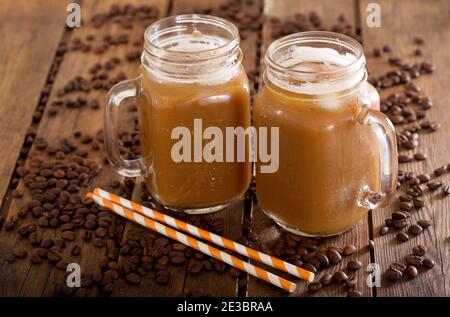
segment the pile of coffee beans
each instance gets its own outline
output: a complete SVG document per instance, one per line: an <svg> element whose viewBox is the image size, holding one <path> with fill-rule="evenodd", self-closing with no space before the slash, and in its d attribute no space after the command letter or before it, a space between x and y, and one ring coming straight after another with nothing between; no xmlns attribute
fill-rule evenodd
<svg viewBox="0 0 450 317"><path fill-rule="evenodd" d="M428 258L424 258L427 250L425 246L421 245L418 245L412 248L412 254L406 256L404 262L405 263L396 262L392 263L389 267L385 272L385 277L389 280L393 282L399 281L403 277L410 279L415 279L418 275L420 270L426 270L430 269L434 267L435 263L434 261Z"/></svg>
<svg viewBox="0 0 450 317"><path fill-rule="evenodd" d="M307 14L299 13L295 14L292 19L282 19L275 17L270 17L271 36L273 40L293 33L309 31L329 31L344 34L355 38L359 41L361 41L360 30L358 29L355 30L354 26L348 21L344 15L340 14L337 18L337 22L330 27L327 27L317 12L312 11Z"/></svg>
<svg viewBox="0 0 450 317"><path fill-rule="evenodd" d="M295 265L317 274L324 272L315 282L308 284L308 290L311 292L316 292L326 286L333 284L343 286L347 291L347 296L362 296L362 292L356 289L357 279L356 272L361 269L363 264L357 258L351 258L356 254L357 249L354 245L336 246L321 247L323 243L322 239L314 239L302 237L283 231L275 241L267 245L261 244L259 239L256 234L252 232L248 237L252 236L254 240L247 244L248 245L261 250ZM337 265L338 270L333 273L328 272ZM342 265L345 258L349 258L346 265Z"/></svg>
<svg viewBox="0 0 450 317"><path fill-rule="evenodd" d="M216 7L208 8L195 8L193 13L206 14L221 17L232 22L239 30L241 39L243 40L247 39L250 34L260 32L265 19L264 15L262 13L263 5L263 1L259 0L248 0L244 1L236 0L229 0L223 2Z"/></svg>
<svg viewBox="0 0 450 317"><path fill-rule="evenodd" d="M393 49L387 44L382 49L378 48L374 49L373 56L379 58L386 56L388 62L394 69L378 77L374 77L368 80L380 91L395 86L403 85L404 89L402 93L394 93L381 100L380 110L386 114L396 127L397 140L399 152L398 159L399 164L428 160L427 154L420 152L410 153L420 145L420 134L438 131L441 125L437 122L431 122L427 117L427 112L434 107L434 103L413 80L422 76L432 74L435 70L433 63L426 61L411 63L406 62L392 54ZM398 199L394 203L398 207L379 229L379 234L383 236L395 231L395 239L401 243L409 240L425 231L433 224L431 220L425 219L419 219L415 224L411 220L412 213L423 209L426 205L425 194L435 195L439 198L446 196L449 189L442 177L450 171L450 163L437 167L431 174L410 172L400 169L398 173L397 184ZM418 244L413 250L412 254L406 256L404 263L392 263L385 273L386 280L399 281L404 275L409 279L415 278L421 269L431 269L434 265L434 261L423 257L426 252L426 247ZM422 47L425 41L421 38L416 37L412 40L416 48L413 55L418 58L424 55ZM436 194L441 187L441 194Z"/></svg>

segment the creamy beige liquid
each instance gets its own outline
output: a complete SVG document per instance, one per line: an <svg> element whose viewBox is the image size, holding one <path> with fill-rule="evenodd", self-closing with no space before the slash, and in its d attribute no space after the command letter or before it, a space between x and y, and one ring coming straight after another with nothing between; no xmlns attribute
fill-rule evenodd
<svg viewBox="0 0 450 317"><path fill-rule="evenodd" d="M371 190L378 190L379 182L379 146L376 138L371 129L357 122L357 117L361 107L357 100L358 93L352 93L348 90L320 95L308 94L301 94L267 83L257 95L254 102L254 120L255 126L279 127L279 170L272 174L261 174L257 162L256 189L258 201L262 209L282 224L303 234L327 236L347 230L367 213L367 209L357 205L358 196L364 186L369 186ZM374 109L379 107L377 94L373 87L369 87ZM302 64L294 67L304 67L317 71L327 66Z"/></svg>
<svg viewBox="0 0 450 317"><path fill-rule="evenodd" d="M250 124L250 105L248 81L242 66L238 66L223 78L215 78L206 82L170 81L163 80L152 74L143 66L141 73L141 96L139 102L139 109L140 139L143 159L150 168L149 173L145 180L148 190L158 201L166 206L184 208L200 208L225 204L243 195L249 185L251 174L251 164L248 159L244 162L186 162L175 163L171 156L171 148L178 140L171 140L171 133L174 128L181 126L187 127L194 134L194 119L202 119L203 129L213 126L219 127L225 137L225 127L240 127L247 128ZM249 149L248 138L245 151ZM204 146L209 141L203 141Z"/></svg>

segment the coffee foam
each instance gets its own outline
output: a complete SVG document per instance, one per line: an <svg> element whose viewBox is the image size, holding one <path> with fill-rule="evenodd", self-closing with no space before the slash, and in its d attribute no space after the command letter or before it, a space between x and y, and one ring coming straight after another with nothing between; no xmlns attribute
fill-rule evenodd
<svg viewBox="0 0 450 317"><path fill-rule="evenodd" d="M187 53L178 61L189 66L189 62L196 62L195 52L199 52L206 53L206 59L214 59L218 53L216 49L227 44L229 40L221 37L203 34L199 31L195 31L189 35L184 34L177 36L173 36L158 44L158 46L167 50L158 58L165 59L170 56L170 52ZM193 69L193 73L198 74L198 78L194 75L193 78L175 78L154 68L146 67L147 71L151 73L154 78L161 82L182 83L199 83L203 85L215 85L222 84L231 80L238 75L238 68L234 65L219 67L220 60L216 65L209 64L205 65L198 65ZM176 72L175 66L158 64L159 68L173 67L171 73ZM216 66L217 71L211 71L211 68Z"/></svg>
<svg viewBox="0 0 450 317"><path fill-rule="evenodd" d="M282 66L289 69L310 73L315 73L319 74L326 71L332 71L351 64L357 60L356 56L350 53L342 54L331 48L323 48L300 46L294 46L287 55L281 57L276 62ZM271 82L282 88L295 93L320 96L323 95L336 93L353 87L362 80L365 74L362 60L360 65L355 65L355 73L347 78L334 81L318 80L314 82L308 81L302 78L302 74L293 75L293 80L288 82L275 76L269 71L267 74ZM329 108L334 108L338 107L340 103L336 100L336 102L327 101L323 106Z"/></svg>

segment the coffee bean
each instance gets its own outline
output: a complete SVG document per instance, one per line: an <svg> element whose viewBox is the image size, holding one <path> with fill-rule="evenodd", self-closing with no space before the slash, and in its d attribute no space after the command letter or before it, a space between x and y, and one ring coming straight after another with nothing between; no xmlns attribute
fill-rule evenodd
<svg viewBox="0 0 450 317"><path fill-rule="evenodd" d="M419 37L414 37L414 44L419 45L421 45L425 43L425 40L423 38Z"/></svg>
<svg viewBox="0 0 450 317"><path fill-rule="evenodd" d="M182 251L186 250L186 246L184 244L178 243L174 243L173 245L172 243L172 248L173 250Z"/></svg>
<svg viewBox="0 0 450 317"><path fill-rule="evenodd" d="M24 248L20 247L17 247L13 249L13 253L17 258L21 258L22 259L26 257L27 256L27 252Z"/></svg>
<svg viewBox="0 0 450 317"><path fill-rule="evenodd" d="M349 278L345 284L346 287L351 289L355 287L358 281L356 277L357 276L353 276L349 277Z"/></svg>
<svg viewBox="0 0 450 317"><path fill-rule="evenodd" d="M341 256L336 250L332 249L328 249L326 252L329 260L331 264L335 265L336 264L342 261L342 257Z"/></svg>
<svg viewBox="0 0 450 317"><path fill-rule="evenodd" d="M313 273L317 273L317 268L313 265L310 263L305 263L300 267L302 268Z"/></svg>
<svg viewBox="0 0 450 317"><path fill-rule="evenodd" d="M285 255L290 256L294 255L295 253L295 249L292 247L285 247L284 252Z"/></svg>
<svg viewBox="0 0 450 317"><path fill-rule="evenodd" d="M408 240L409 238L408 234L407 234L404 232L399 232L398 234L397 232L396 239L402 242L404 242Z"/></svg>
<svg viewBox="0 0 450 317"><path fill-rule="evenodd" d="M414 266L410 265L410 267L409 265L405 271L406 276L411 279L415 278L418 274L417 268Z"/></svg>
<svg viewBox="0 0 450 317"><path fill-rule="evenodd" d="M393 212L391 215L392 219L395 220L401 220L405 219L409 217L409 214L404 212Z"/></svg>
<svg viewBox="0 0 450 317"><path fill-rule="evenodd" d="M386 235L389 231L389 227L387 226L382 226L380 229L380 235L382 236Z"/></svg>
<svg viewBox="0 0 450 317"><path fill-rule="evenodd" d="M58 253L51 251L47 253L47 259L51 262L55 263L61 260L61 256Z"/></svg>
<svg viewBox="0 0 450 317"><path fill-rule="evenodd" d="M345 245L343 251L344 255L348 256L353 254L356 250L356 247L353 245Z"/></svg>
<svg viewBox="0 0 450 317"><path fill-rule="evenodd" d="M72 247L71 254L74 256L79 256L81 252L81 247L79 245L75 245Z"/></svg>
<svg viewBox="0 0 450 317"><path fill-rule="evenodd" d="M429 181L430 181L431 178L430 177L428 174L420 174L416 177L420 180L421 183L425 183Z"/></svg>
<svg viewBox="0 0 450 317"><path fill-rule="evenodd" d="M390 267L391 268L395 269L401 272L404 272L406 270L407 266L401 263L395 262L391 264Z"/></svg>
<svg viewBox="0 0 450 317"><path fill-rule="evenodd" d="M125 278L128 283L135 285L141 283L141 278L138 274L134 273L130 273L126 275Z"/></svg>
<svg viewBox="0 0 450 317"><path fill-rule="evenodd" d="M186 259L185 258L183 255L179 255L175 256L170 259L171 263L176 264L180 264L184 263Z"/></svg>
<svg viewBox="0 0 450 317"><path fill-rule="evenodd" d="M154 242L156 246L163 247L167 245L168 243L169 245L169 239L165 238L159 238L154 241Z"/></svg>
<svg viewBox="0 0 450 317"><path fill-rule="evenodd" d="M316 257L319 262L320 262L320 266L325 268L329 266L330 263L328 258L326 254L327 253L323 251L319 251L316 253Z"/></svg>
<svg viewBox="0 0 450 317"><path fill-rule="evenodd" d="M399 205L399 208L405 211L408 211L412 209L412 204L408 202L403 201L403 203L402 201Z"/></svg>
<svg viewBox="0 0 450 317"><path fill-rule="evenodd" d="M423 153L415 153L414 155L414 159L418 161L423 161L427 159L427 155Z"/></svg>
<svg viewBox="0 0 450 317"><path fill-rule="evenodd" d="M391 46L387 45L384 45L383 48L383 52L390 53L392 50Z"/></svg>
<svg viewBox="0 0 450 317"><path fill-rule="evenodd" d="M385 273L386 278L392 281L396 281L400 279L402 276L403 275L402 272L394 268L390 267Z"/></svg>
<svg viewBox="0 0 450 317"><path fill-rule="evenodd" d="M331 284L331 283L333 279L333 275L329 273L326 273L321 277L320 282L320 283L324 286Z"/></svg>
<svg viewBox="0 0 450 317"><path fill-rule="evenodd" d="M379 48L375 48L374 47L373 52L374 57L380 57L381 55L381 50Z"/></svg>
<svg viewBox="0 0 450 317"><path fill-rule="evenodd" d="M313 282L308 285L308 290L311 292L316 292L322 288L322 284L319 282Z"/></svg>
<svg viewBox="0 0 450 317"><path fill-rule="evenodd" d="M434 180L429 182L428 181L427 185L430 190L435 190L437 189L443 185L443 181L441 180Z"/></svg>
<svg viewBox="0 0 450 317"><path fill-rule="evenodd" d="M215 261L214 264L214 268L216 271L221 273L225 271L227 267L225 263L219 261Z"/></svg>
<svg viewBox="0 0 450 317"><path fill-rule="evenodd" d="M64 189L69 183L69 181L65 179L61 179L57 180L55 185L57 188Z"/></svg>
<svg viewBox="0 0 450 317"><path fill-rule="evenodd" d="M416 235L420 234L423 230L423 229L420 225L414 224L409 226L408 231L411 234Z"/></svg>
<svg viewBox="0 0 450 317"><path fill-rule="evenodd" d="M424 267L428 269L430 269L434 267L435 263L433 260L426 258L422 261L423 268Z"/></svg>
<svg viewBox="0 0 450 317"><path fill-rule="evenodd" d="M213 270L212 269L212 265L211 262L207 260L203 260L203 262L202 262L204 270L209 271Z"/></svg>
<svg viewBox="0 0 450 317"><path fill-rule="evenodd" d="M434 169L434 173L436 176L440 176L443 175L447 170L447 165L443 165L445 166L442 166L438 168L435 171Z"/></svg>
<svg viewBox="0 0 450 317"><path fill-rule="evenodd" d="M95 232L95 236L101 238L106 237L106 236L108 233L108 228L104 227L101 227L97 228Z"/></svg>
<svg viewBox="0 0 450 317"><path fill-rule="evenodd" d="M70 193L76 193L80 191L80 187L74 184L69 184L71 185L67 186L67 191Z"/></svg>
<svg viewBox="0 0 450 317"><path fill-rule="evenodd" d="M363 295L361 291L353 290L351 290L347 292L347 297L363 297Z"/></svg>
<svg viewBox="0 0 450 317"><path fill-rule="evenodd" d="M420 256L412 255L408 255L406 258L406 262L408 265L412 265L418 267L420 267L422 264L422 258Z"/></svg>
<svg viewBox="0 0 450 317"><path fill-rule="evenodd" d="M33 264L41 264L42 262L42 258L35 254L32 254L29 259L31 260L29 261Z"/></svg>
<svg viewBox="0 0 450 317"><path fill-rule="evenodd" d="M201 261L193 261L195 262L190 262L188 267L188 271L193 274L197 274L201 272L203 268L203 265ZM234 277L239 277L240 275L240 271L235 269L235 270L239 272L239 275L236 274L238 273L233 271L233 273L232 274L232 270L230 268L230 274ZM237 276L233 276L234 274L238 275ZM234 269L233 267L232 269Z"/></svg>
<svg viewBox="0 0 450 317"><path fill-rule="evenodd" d="M423 208L425 204L423 200L424 199L416 198L413 201L414 207L416 207L418 209Z"/></svg>
<svg viewBox="0 0 450 317"><path fill-rule="evenodd" d="M446 195L450 195L450 185L445 185L442 189L443 194Z"/></svg>
<svg viewBox="0 0 450 317"><path fill-rule="evenodd" d="M399 200L401 201L405 201L408 202L413 200L413 197L409 195L405 194L403 194L399 196Z"/></svg>
<svg viewBox="0 0 450 317"><path fill-rule="evenodd" d="M402 154L398 155L398 162L401 163L405 163L410 162L414 159L413 158L411 155L405 154ZM401 121L400 119L394 119L393 121L392 118L391 119L393 122L393 123L399 123L403 121L403 118L404 117L399 116L399 118L401 117Z"/></svg>
<svg viewBox="0 0 450 317"><path fill-rule="evenodd" d="M296 249L296 254L301 255L299 256L303 256L307 254L308 253L307 249L302 246L298 246Z"/></svg>
<svg viewBox="0 0 450 317"><path fill-rule="evenodd" d="M317 245L313 243L305 243L301 245L307 249L307 250L311 251L315 251L317 249Z"/></svg>
<svg viewBox="0 0 450 317"><path fill-rule="evenodd" d="M56 268L62 271L65 271L68 265L68 262L64 260L61 260L55 264Z"/></svg>
<svg viewBox="0 0 450 317"><path fill-rule="evenodd" d="M426 251L427 250L425 246L421 245L416 245L418 246L414 246L412 250L414 255L418 256L422 256L425 255Z"/></svg>
<svg viewBox="0 0 450 317"><path fill-rule="evenodd" d="M170 260L168 256L164 256L160 257L157 261L158 264L163 265L164 265L164 266L168 264Z"/></svg>
<svg viewBox="0 0 450 317"><path fill-rule="evenodd" d="M352 270L358 270L362 267L362 263L358 260L352 260L350 261L349 261L347 265L347 269Z"/></svg>
<svg viewBox="0 0 450 317"><path fill-rule="evenodd" d="M71 231L66 231L62 232L62 235L61 235L63 239L67 241L71 241L75 240L76 236L75 232Z"/></svg>
<svg viewBox="0 0 450 317"><path fill-rule="evenodd" d="M41 243L40 242L40 247L42 248L49 249L54 245L54 241L52 239L46 238L48 239L43 239Z"/></svg>
<svg viewBox="0 0 450 317"><path fill-rule="evenodd" d="M408 224L407 220L405 219L401 219L399 220L395 220L393 221L393 225L396 229L400 229L405 228Z"/></svg>
<svg viewBox="0 0 450 317"><path fill-rule="evenodd" d="M84 227L87 229L92 230L97 228L97 222L94 220L89 219L84 222Z"/></svg>
<svg viewBox="0 0 450 317"><path fill-rule="evenodd" d="M432 221L423 219L421 219L417 221L418 225L424 229L428 228L430 225L431 227Z"/></svg>
<svg viewBox="0 0 450 317"><path fill-rule="evenodd" d="M169 276L167 275L159 275L158 277L157 275L155 280L157 284L162 285L166 285L169 281Z"/></svg>
<svg viewBox="0 0 450 317"><path fill-rule="evenodd" d="M93 242L94 246L98 248L101 248L105 246L105 241L101 238L95 238Z"/></svg>
<svg viewBox="0 0 450 317"><path fill-rule="evenodd" d="M346 273L342 271L338 271L334 273L333 277L333 281L337 284L341 285L345 283L348 279L348 277Z"/></svg>
<svg viewBox="0 0 450 317"><path fill-rule="evenodd" d="M370 250L374 250L375 248L375 244L373 240L368 240L368 249Z"/></svg>
<svg viewBox="0 0 450 317"><path fill-rule="evenodd" d="M18 198L23 197L24 193L24 191L20 189L16 189L14 190L13 190L12 194L13 198Z"/></svg>
<svg viewBox="0 0 450 317"><path fill-rule="evenodd" d="M32 232L29 237L29 241L31 245L36 246L40 245L42 239L41 235L37 232Z"/></svg>

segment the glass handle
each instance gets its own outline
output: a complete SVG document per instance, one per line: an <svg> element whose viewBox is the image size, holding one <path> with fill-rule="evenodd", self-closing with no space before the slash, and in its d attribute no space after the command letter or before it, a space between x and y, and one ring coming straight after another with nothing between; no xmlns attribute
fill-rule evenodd
<svg viewBox="0 0 450 317"><path fill-rule="evenodd" d="M127 160L122 157L120 153L118 139L118 118L119 108L122 101L128 98L137 98L139 90L140 78L123 81L112 87L107 96L104 114L104 125L103 129L106 152L109 162L117 171L120 174L127 177L136 177L142 175L144 170L143 166L142 158Z"/></svg>
<svg viewBox="0 0 450 317"><path fill-rule="evenodd" d="M380 112L371 108L367 104L363 104L361 111L358 117L359 123L370 127L374 133L378 141L380 148L380 180L379 191L373 191L368 188L363 188L361 198L358 204L371 209L380 207L387 202L389 197L395 192L397 179L398 167L397 150L396 135L394 126L387 116Z"/></svg>

